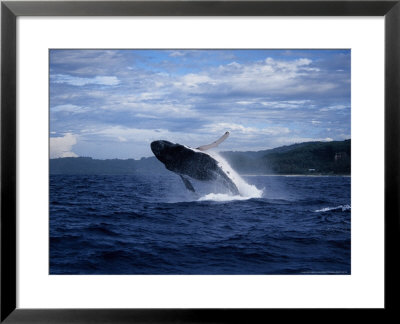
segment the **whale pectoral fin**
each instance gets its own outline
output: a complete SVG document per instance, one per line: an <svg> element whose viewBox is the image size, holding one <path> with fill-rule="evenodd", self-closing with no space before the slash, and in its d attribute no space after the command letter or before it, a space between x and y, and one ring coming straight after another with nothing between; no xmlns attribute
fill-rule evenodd
<svg viewBox="0 0 400 324"><path fill-rule="evenodd" d="M203 145L199 147L196 148L199 150L204 151L217 146L224 141L228 137L230 133L227 131L225 134L216 141L212 143L207 145Z"/></svg>
<svg viewBox="0 0 400 324"><path fill-rule="evenodd" d="M195 189L194 188L188 179L187 179L181 175L180 176L182 180L185 185L186 188L190 191L195 192Z"/></svg>

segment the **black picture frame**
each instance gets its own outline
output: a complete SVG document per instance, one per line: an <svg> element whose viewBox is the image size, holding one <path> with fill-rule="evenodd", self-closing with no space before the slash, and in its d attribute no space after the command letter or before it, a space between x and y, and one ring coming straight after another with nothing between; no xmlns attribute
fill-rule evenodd
<svg viewBox="0 0 400 324"><path fill-rule="evenodd" d="M2 1L1 6L1 248L1 322L8 323L150 323L246 322L250 323L263 321L272 316L279 315L279 321L285 320L287 312L311 321L310 313L322 310L278 309L24 309L16 308L17 293L16 280L16 193L17 189L16 174L17 113L16 106L16 17L21 16L384 16L385 20L385 187L385 303L384 309L367 310L366 314L370 320L374 316L384 322L382 316L393 315L397 310L398 305L396 296L399 288L398 269L395 262L399 255L400 219L399 170L400 144L399 140L400 116L400 0L388 1L325 1L321 0L309 1L284 1L259 1ZM339 318L335 311L326 309L331 319ZM360 310L341 310L348 313Z"/></svg>

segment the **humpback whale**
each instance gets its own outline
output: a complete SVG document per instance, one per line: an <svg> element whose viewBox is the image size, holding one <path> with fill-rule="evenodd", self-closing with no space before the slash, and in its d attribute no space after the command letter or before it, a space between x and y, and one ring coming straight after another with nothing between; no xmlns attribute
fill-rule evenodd
<svg viewBox="0 0 400 324"><path fill-rule="evenodd" d="M191 148L187 146L163 140L159 140L151 142L151 149L157 159L163 163L167 169L179 175L187 189L193 192L196 191L187 177L202 181L218 181L234 195L240 195L237 187L225 172L221 168L216 160L204 151L217 146L229 136L229 132L226 132L222 137L213 143L195 148Z"/></svg>

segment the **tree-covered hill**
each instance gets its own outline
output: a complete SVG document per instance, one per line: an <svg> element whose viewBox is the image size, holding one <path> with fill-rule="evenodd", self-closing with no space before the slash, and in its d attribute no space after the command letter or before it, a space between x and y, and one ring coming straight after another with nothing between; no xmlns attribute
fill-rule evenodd
<svg viewBox="0 0 400 324"><path fill-rule="evenodd" d="M236 171L242 174L336 174L349 175L351 170L351 140L343 141L319 142L309 142L280 147L269 150L242 152L221 152L221 154L231 165ZM73 158L66 158L50 159L50 174L115 174L154 173L165 173L169 172L165 168L155 157L143 158L139 160L129 159L125 160L117 159L101 160L84 157Z"/></svg>
<svg viewBox="0 0 400 324"><path fill-rule="evenodd" d="M142 173L161 173L168 172L162 163L158 161L155 157L143 158L139 160L129 159L108 159L106 160L94 159L90 157L68 157L64 158L50 159L50 174L87 174L85 175L94 174L117 174L121 175L125 174Z"/></svg>
<svg viewBox="0 0 400 324"><path fill-rule="evenodd" d="M232 167L240 173L251 174L333 174L350 174L351 168L351 140L343 141L321 142L310 142L280 147L275 149L255 152L225 152L221 154L230 162Z"/></svg>

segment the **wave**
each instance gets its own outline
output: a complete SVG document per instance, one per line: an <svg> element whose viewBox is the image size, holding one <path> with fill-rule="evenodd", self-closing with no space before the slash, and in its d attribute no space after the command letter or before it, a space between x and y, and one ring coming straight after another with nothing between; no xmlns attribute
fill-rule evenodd
<svg viewBox="0 0 400 324"><path fill-rule="evenodd" d="M317 210L314 211L317 212L321 212L336 211L340 211L344 212L351 211L351 206L349 205L338 205L340 206L332 207L328 207Z"/></svg>

